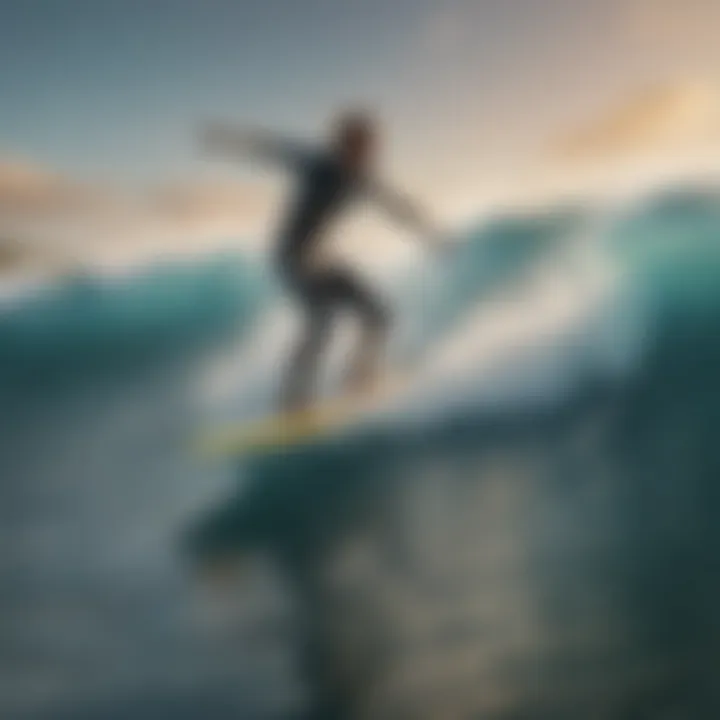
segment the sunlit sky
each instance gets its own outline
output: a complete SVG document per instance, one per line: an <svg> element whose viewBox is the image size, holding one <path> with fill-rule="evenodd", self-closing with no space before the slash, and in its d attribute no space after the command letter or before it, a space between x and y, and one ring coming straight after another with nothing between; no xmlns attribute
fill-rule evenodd
<svg viewBox="0 0 720 720"><path fill-rule="evenodd" d="M0 0L0 101L0 228L6 215L32 211L32 203L19 191L46 172L78 188L155 194L217 181L219 171L199 155L193 137L199 123L213 117L268 126L290 135L313 137L321 133L334 110L348 104L374 108L385 127L385 171L432 205L446 208L479 201L494 183L522 182L539 168L562 166L566 176L577 171L577 161L599 153L606 165L626 157L637 147L657 159L717 141L715 83L720 81L720 3L713 0L197 0ZM233 195L208 203L208 193L202 196L201 212L227 212ZM232 175L224 168L223 183Z"/></svg>

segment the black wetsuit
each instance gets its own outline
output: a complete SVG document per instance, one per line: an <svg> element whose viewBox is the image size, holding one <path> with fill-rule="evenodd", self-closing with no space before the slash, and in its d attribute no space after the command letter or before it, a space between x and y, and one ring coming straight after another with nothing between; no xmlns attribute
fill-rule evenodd
<svg viewBox="0 0 720 720"><path fill-rule="evenodd" d="M293 357L284 394L284 405L293 406L303 402L309 391L318 357L324 347L334 311L346 308L360 317L366 330L382 334L388 323L388 314L384 303L368 290L350 269L339 266L314 268L308 260L332 220L355 200L366 197L391 204L393 199L362 177L348 170L329 153L303 153L286 149L281 156L296 174L298 183L296 195L281 228L276 255L277 267L287 286L301 302L307 317L305 333Z"/></svg>
<svg viewBox="0 0 720 720"><path fill-rule="evenodd" d="M282 276L291 288L304 302L313 320L319 313L323 315L339 306L346 306L359 313L367 323L376 324L385 322L385 311L382 304L349 269L338 267L313 269L307 260L323 237L329 224L353 201L373 193L370 183L347 170L328 153L294 154L292 165L298 177L298 186L295 197L281 229L277 254L277 264Z"/></svg>

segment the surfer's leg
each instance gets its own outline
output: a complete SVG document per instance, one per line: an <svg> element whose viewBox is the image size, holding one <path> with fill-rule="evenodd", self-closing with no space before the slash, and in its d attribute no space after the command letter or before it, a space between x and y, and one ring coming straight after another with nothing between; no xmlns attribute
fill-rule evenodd
<svg viewBox="0 0 720 720"><path fill-rule="evenodd" d="M328 270L325 279L326 291L332 304L346 306L359 317L362 324L361 333L346 379L346 389L352 391L360 391L370 386L377 376L380 368L380 363L387 338L389 326L389 314L384 304L350 272L342 269Z"/></svg>
<svg viewBox="0 0 720 720"><path fill-rule="evenodd" d="M358 316L362 324L362 333L346 379L346 389L357 391L369 386L377 375L389 327L389 315L384 305L350 272L341 268L332 268L303 276L295 285L300 292L307 312L306 329L291 361L283 397L283 405L285 410L298 410L306 406L311 399L318 363L327 341L334 311L346 307Z"/></svg>
<svg viewBox="0 0 720 720"><path fill-rule="evenodd" d="M380 371L383 352L387 343L389 323L385 314L373 314L363 316L364 322L363 333L358 345L354 359L351 365L348 377L348 385L353 389L361 389L369 387L377 377Z"/></svg>
<svg viewBox="0 0 720 720"><path fill-rule="evenodd" d="M319 359L327 339L330 325L330 312L326 306L315 303L308 303L306 307L307 318L303 334L293 354L287 374L282 400L283 409L287 411L300 410L308 405L312 398L316 373Z"/></svg>

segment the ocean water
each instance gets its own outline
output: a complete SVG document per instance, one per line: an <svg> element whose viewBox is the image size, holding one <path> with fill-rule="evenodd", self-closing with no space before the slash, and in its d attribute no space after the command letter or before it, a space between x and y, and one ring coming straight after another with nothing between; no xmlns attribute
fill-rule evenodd
<svg viewBox="0 0 720 720"><path fill-rule="evenodd" d="M193 434L215 420L255 415L270 403L295 322L278 290L254 261L230 255L184 266L158 267L110 280L88 276L3 301L0 331L0 718L459 718L715 718L720 707L716 679L720 646L718 554L720 377L720 195L698 187L660 193L611 208L566 207L498 218L462 233L462 249L445 263L419 263L385 286L399 321L392 357L416 359L411 382L366 421L300 448L249 458L203 458L190 451ZM328 378L342 359L342 347L330 361Z"/></svg>

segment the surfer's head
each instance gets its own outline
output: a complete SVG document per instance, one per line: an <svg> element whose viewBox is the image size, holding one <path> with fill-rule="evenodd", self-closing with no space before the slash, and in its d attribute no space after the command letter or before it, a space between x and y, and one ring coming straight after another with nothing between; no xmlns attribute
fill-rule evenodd
<svg viewBox="0 0 720 720"><path fill-rule="evenodd" d="M367 113L355 111L341 113L335 120L334 139L336 150L343 162L354 169L362 169L371 164L377 146L377 130L375 122Z"/></svg>

